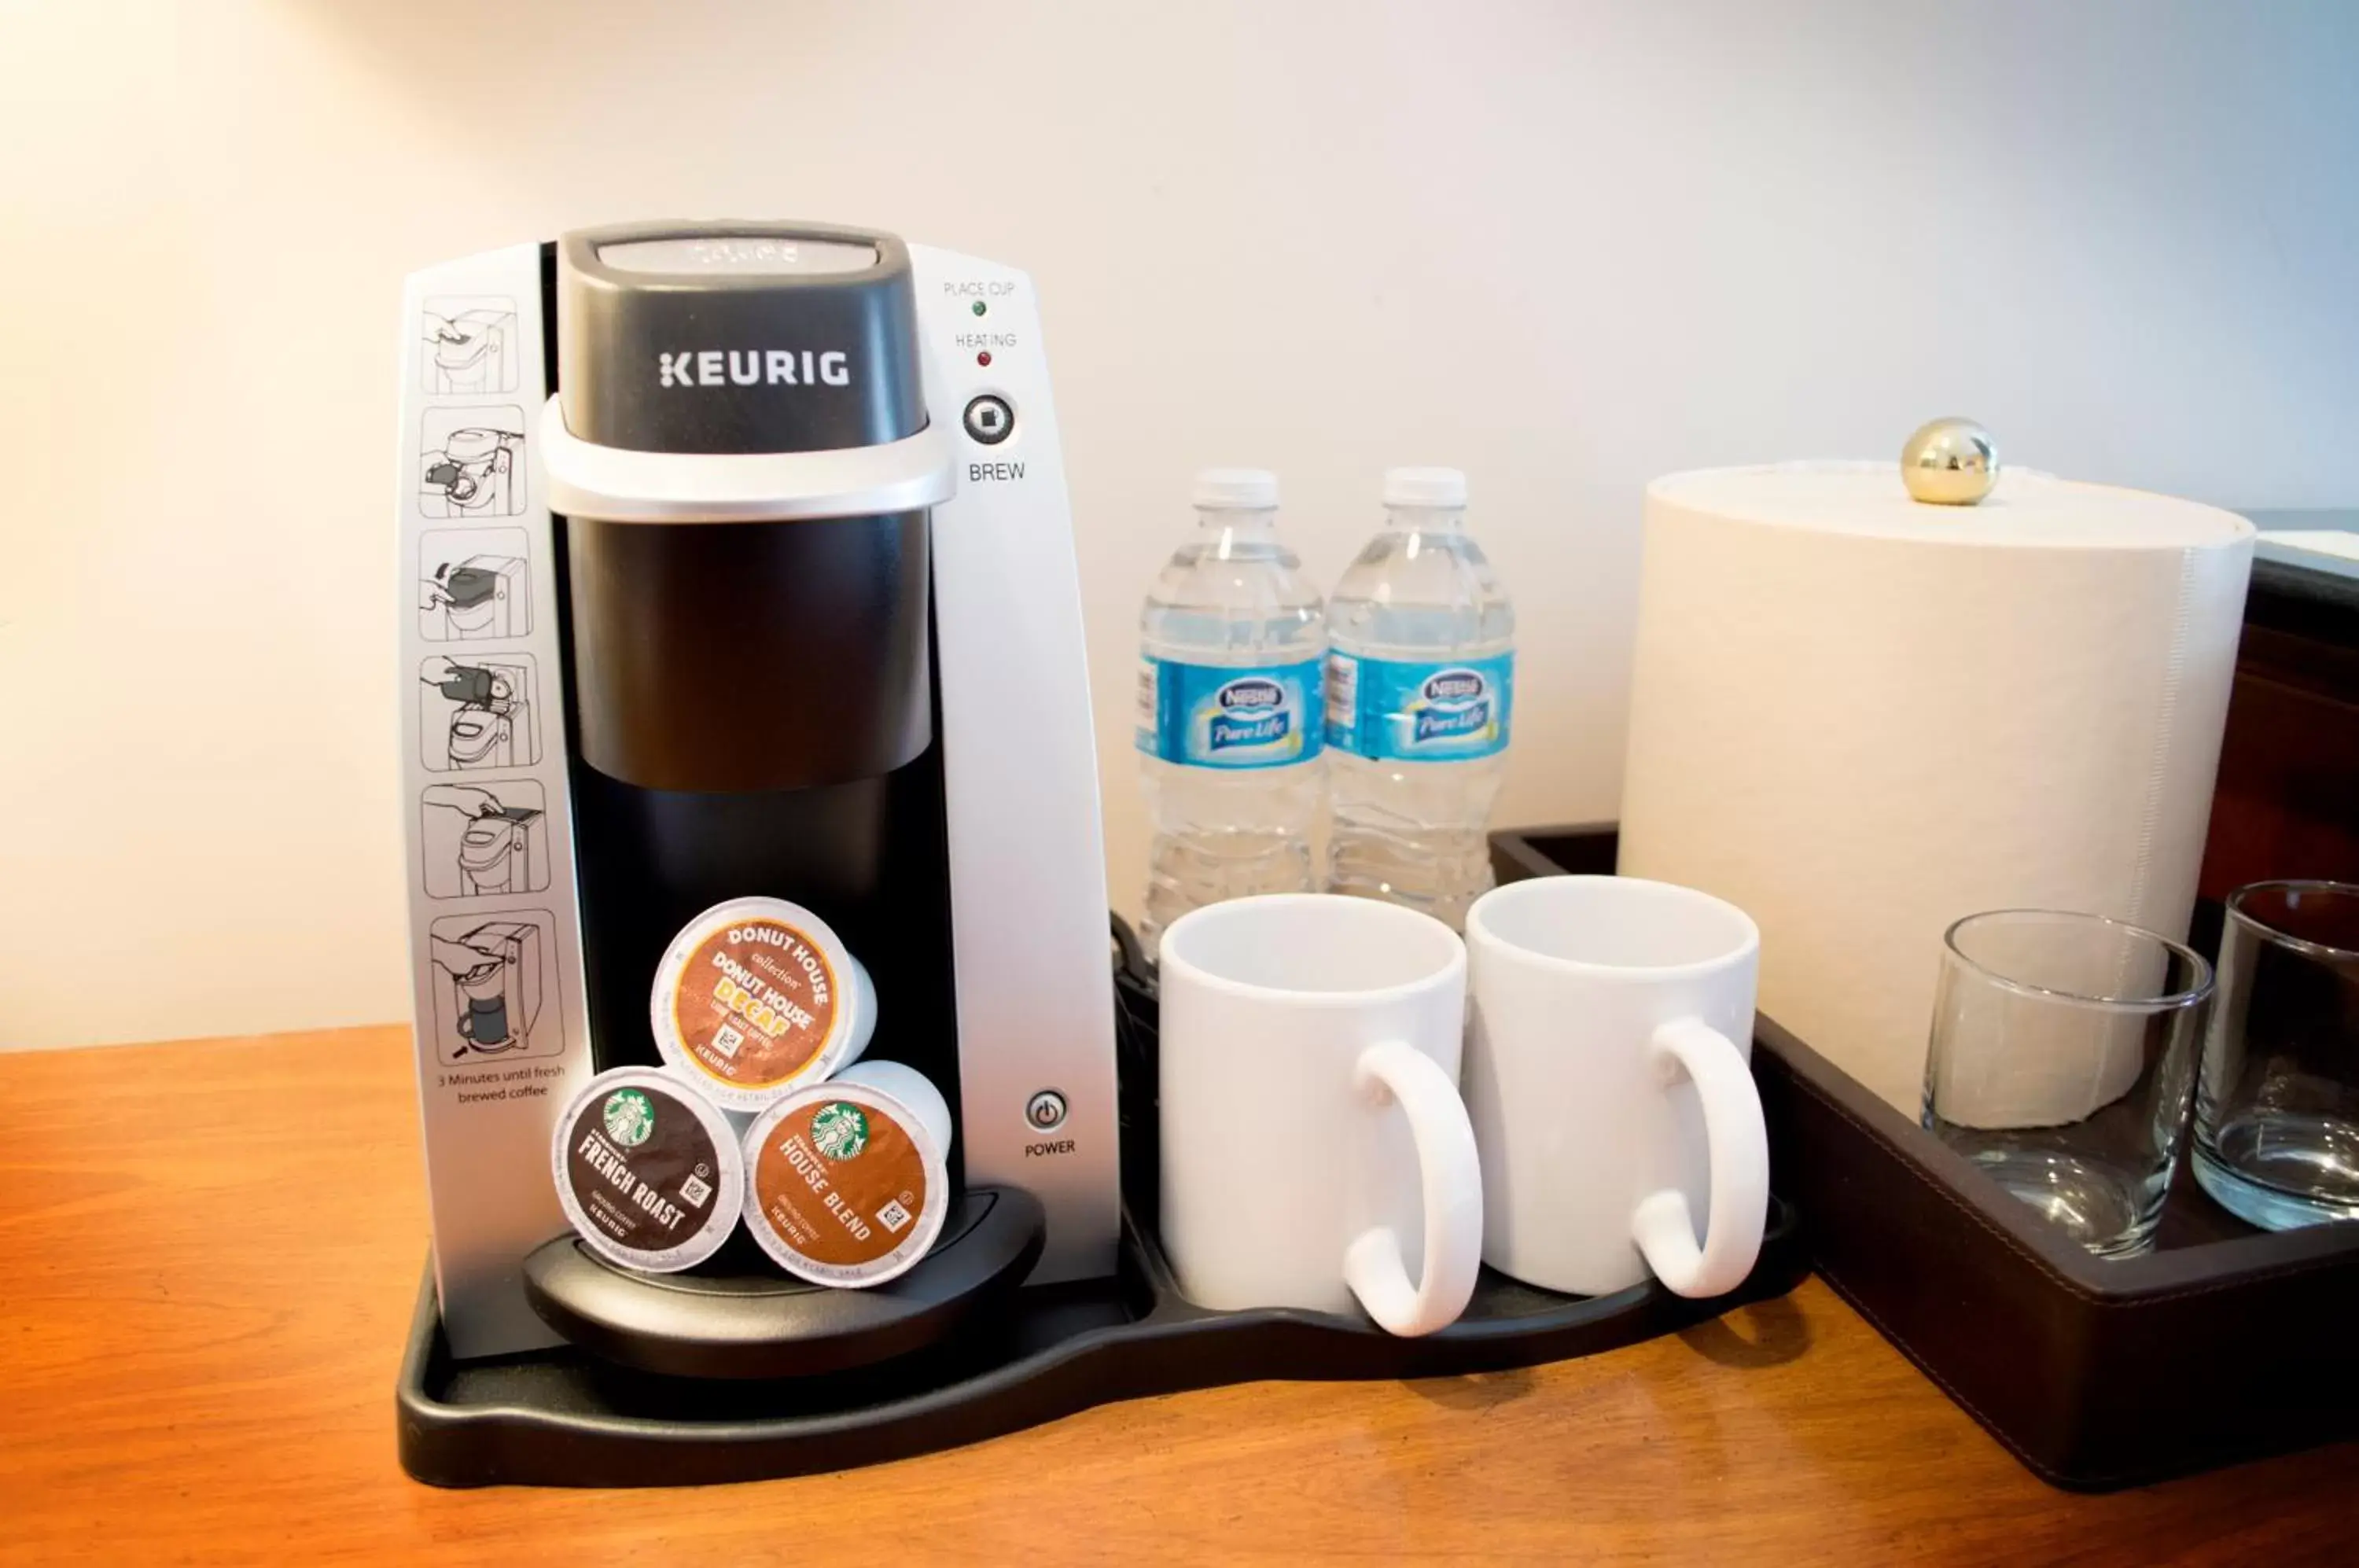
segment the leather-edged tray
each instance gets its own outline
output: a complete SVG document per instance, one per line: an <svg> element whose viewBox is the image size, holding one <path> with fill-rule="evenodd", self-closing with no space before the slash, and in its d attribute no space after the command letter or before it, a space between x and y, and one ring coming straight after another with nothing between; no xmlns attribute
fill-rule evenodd
<svg viewBox="0 0 2359 1568"><path fill-rule="evenodd" d="M1756 1019L1755 1073L1764 1098L1776 1186L1805 1218L1802 1244L1817 1272L1947 1394L2044 1480L2070 1490L2106 1491L2359 1433L2359 1223L2272 1234L2248 1225L2212 1204L2182 1168L2169 1197L2156 1249L2139 1258L2101 1260L2053 1231L1964 1160L1766 1016ZM1494 867L1502 881L1550 874L1612 874L1617 845L1610 824L1495 833Z"/></svg>

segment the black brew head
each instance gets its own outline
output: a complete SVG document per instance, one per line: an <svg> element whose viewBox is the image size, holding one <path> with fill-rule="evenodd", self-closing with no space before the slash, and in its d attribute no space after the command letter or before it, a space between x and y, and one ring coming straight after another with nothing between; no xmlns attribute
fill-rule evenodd
<svg viewBox="0 0 2359 1568"><path fill-rule="evenodd" d="M913 760L929 743L927 518L923 511L784 521L629 522L575 516L567 524L571 667L582 757L598 771L645 789L707 792L799 789L881 775ZM721 454L801 453L889 444L926 426L909 256L894 235L790 223L637 224L570 233L557 244L558 401L568 433L581 442L691 462Z"/></svg>

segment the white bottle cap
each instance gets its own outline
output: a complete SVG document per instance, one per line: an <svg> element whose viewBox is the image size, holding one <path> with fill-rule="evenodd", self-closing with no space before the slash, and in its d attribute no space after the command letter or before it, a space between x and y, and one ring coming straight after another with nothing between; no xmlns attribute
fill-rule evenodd
<svg viewBox="0 0 2359 1568"><path fill-rule="evenodd" d="M1383 503L1388 506L1460 508L1467 505L1467 481L1463 471L1439 467L1402 467L1386 470L1383 483Z"/></svg>
<svg viewBox="0 0 2359 1568"><path fill-rule="evenodd" d="M673 1272L691 1267L717 1252L738 1222L745 1190L742 1143L723 1114L691 1084L654 1068L624 1067L597 1075L567 1103L552 1131L551 1164L557 1196L569 1220L588 1247L613 1263L647 1272Z"/></svg>
<svg viewBox="0 0 2359 1568"><path fill-rule="evenodd" d="M1193 479L1192 504L1199 508L1266 510L1276 508L1279 503L1278 483L1276 474L1265 470L1243 468L1212 468L1200 471Z"/></svg>
<svg viewBox="0 0 2359 1568"><path fill-rule="evenodd" d="M821 1081L861 1055L874 1031L878 1006L870 975L828 925L811 911L788 900L755 897L725 901L695 917L675 938L657 967L650 996L650 1027L664 1062L724 1109L758 1112L799 1085Z"/></svg>
<svg viewBox="0 0 2359 1568"><path fill-rule="evenodd" d="M839 1078L794 1090L757 1116L745 1134L743 1157L746 1227L763 1251L788 1273L813 1283L845 1288L867 1288L896 1279L923 1259L940 1236L952 1200L946 1163L953 1129L947 1103L929 1079L900 1063L862 1062Z"/></svg>

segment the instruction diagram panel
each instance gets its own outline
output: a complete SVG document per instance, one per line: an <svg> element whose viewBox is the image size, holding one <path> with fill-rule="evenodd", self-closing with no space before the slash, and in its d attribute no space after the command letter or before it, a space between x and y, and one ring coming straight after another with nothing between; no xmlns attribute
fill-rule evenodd
<svg viewBox="0 0 2359 1568"><path fill-rule="evenodd" d="M419 512L427 518L504 517L524 513L528 491L523 481L526 419L520 405L485 407L429 408L422 417L419 467Z"/></svg>
<svg viewBox="0 0 2359 1568"><path fill-rule="evenodd" d="M503 296L440 296L426 299L421 325L423 341L422 390L429 394L515 393L520 387L518 306L516 299Z"/></svg>
<svg viewBox="0 0 2359 1568"><path fill-rule="evenodd" d="M488 786L471 782L429 785L421 795L418 842L422 857L421 882L428 898L446 899L505 893L537 893L549 887L550 877L544 789L537 780L502 780Z"/></svg>
<svg viewBox="0 0 2359 1568"><path fill-rule="evenodd" d="M401 382L397 506L405 828L416 1050L429 1178L436 1284L452 1351L465 1356L505 1354L554 1343L517 1286L517 1260L565 1225L551 1187L514 1175L543 1168L556 1109L593 1070L582 983L556 593L554 535L536 463L548 321L538 245L525 245L440 265L411 276L402 299L406 355Z"/></svg>
<svg viewBox="0 0 2359 1568"><path fill-rule="evenodd" d="M537 662L527 653L501 653L465 657L430 656L419 666L419 756L424 767L434 773L526 768L539 761L543 713L538 700Z"/></svg>
<svg viewBox="0 0 2359 1568"><path fill-rule="evenodd" d="M556 958L553 917L546 910L527 909L488 916L451 916L432 921L428 946L436 1006L431 1022L435 1047L444 1065L494 1057L520 1059L561 1054L565 1045L560 1017L548 1004L556 993L551 967Z"/></svg>
<svg viewBox="0 0 2359 1568"><path fill-rule="evenodd" d="M519 527L432 528L421 534L417 566L420 635L429 641L490 641L527 637L533 628L532 600L527 532Z"/></svg>

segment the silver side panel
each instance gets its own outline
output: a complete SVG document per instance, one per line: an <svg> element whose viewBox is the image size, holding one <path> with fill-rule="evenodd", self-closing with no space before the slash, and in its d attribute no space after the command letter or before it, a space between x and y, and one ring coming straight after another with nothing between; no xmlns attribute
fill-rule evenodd
<svg viewBox="0 0 2359 1568"><path fill-rule="evenodd" d="M402 791L420 1107L438 1287L451 1350L462 1358L503 1354L557 1343L522 1297L519 1262L529 1250L567 1228L549 1178L549 1143L558 1109L592 1072L582 979L556 610L558 587L535 419L545 397L539 246L527 244L417 272L405 289L397 508Z"/></svg>
<svg viewBox="0 0 2359 1568"><path fill-rule="evenodd" d="M1019 1185L1039 1195L1049 1211L1049 1246L1034 1279L1043 1282L1113 1273L1119 1234L1119 1188L1112 988L1098 779L1072 524L1035 295L1028 276L993 263L911 245L931 419L953 426L960 492L931 515L961 1063L962 1137L969 1181ZM963 414L977 396L998 397L1013 412L1012 431L995 443L977 440Z"/></svg>

